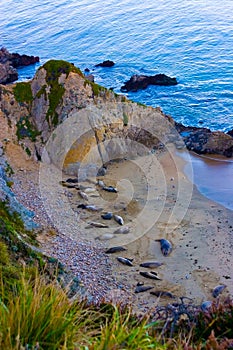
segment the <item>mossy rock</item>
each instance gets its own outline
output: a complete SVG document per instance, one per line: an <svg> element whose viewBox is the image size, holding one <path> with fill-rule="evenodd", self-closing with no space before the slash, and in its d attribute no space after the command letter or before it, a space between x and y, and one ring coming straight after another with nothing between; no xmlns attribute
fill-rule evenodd
<svg viewBox="0 0 233 350"><path fill-rule="evenodd" d="M28 137L31 141L35 142L36 141L36 137L40 135L41 134L32 123L30 120L30 116L24 116L20 118L16 125L17 129L16 133L18 140Z"/></svg>
<svg viewBox="0 0 233 350"><path fill-rule="evenodd" d="M49 103L49 107L46 116L46 118L50 126L57 126L59 122L59 118L56 109L60 103L65 92L65 88L59 82L59 77L64 73L68 78L69 73L73 72L78 74L83 77L83 75L80 69L76 67L72 64L63 60L50 60L43 65L40 69L44 68L46 71L46 82L50 87L50 91L48 95ZM46 86L43 86L37 94L38 99L43 93L46 99Z"/></svg>
<svg viewBox="0 0 233 350"><path fill-rule="evenodd" d="M30 82L21 82L19 83L18 83L14 86L13 91L16 101L20 103L29 103L29 104L33 101L33 97L32 93L31 86Z"/></svg>

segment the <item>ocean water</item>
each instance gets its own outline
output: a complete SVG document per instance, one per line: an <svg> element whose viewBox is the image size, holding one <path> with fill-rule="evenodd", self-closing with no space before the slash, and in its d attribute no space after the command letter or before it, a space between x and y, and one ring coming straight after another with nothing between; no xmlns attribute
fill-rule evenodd
<svg viewBox="0 0 233 350"><path fill-rule="evenodd" d="M16 52L40 56L40 65L51 59L63 59L72 62L83 70L87 67L93 72L96 82L107 87L113 87L118 94L122 85L133 74L152 74L163 73L178 79L178 86L166 87L150 86L146 90L126 94L130 99L153 106L160 106L165 113L169 114L177 121L187 125L208 127L212 130L220 130L227 131L233 128L233 0L205 0L149 0L145 1L121 0L116 1L110 0L56 0L52 1L40 0L0 0L0 45L5 47L11 52ZM20 69L20 81L32 76L39 65ZM116 64L113 68L94 68L95 64L107 59L113 60Z"/></svg>

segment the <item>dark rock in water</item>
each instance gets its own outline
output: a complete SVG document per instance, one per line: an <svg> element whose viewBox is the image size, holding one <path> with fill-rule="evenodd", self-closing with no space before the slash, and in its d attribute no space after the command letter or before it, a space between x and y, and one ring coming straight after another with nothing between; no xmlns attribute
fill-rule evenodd
<svg viewBox="0 0 233 350"><path fill-rule="evenodd" d="M139 90L140 89L146 89L148 85L152 85L169 86L176 85L178 84L176 78L171 78L167 76L164 74L158 74L153 76L139 75L133 75L129 80L124 83L126 84L122 86L121 89L122 92L126 92L130 91L135 92Z"/></svg>
<svg viewBox="0 0 233 350"><path fill-rule="evenodd" d="M39 62L39 57L37 56L32 56L24 55L26 54L21 55L17 53L12 53L11 56L10 61L12 62L12 66L15 68L22 66L27 66Z"/></svg>
<svg viewBox="0 0 233 350"><path fill-rule="evenodd" d="M226 287L226 285L219 285L217 286L213 289L213 290L212 294L214 298L218 297L221 292L222 294L222 292Z"/></svg>
<svg viewBox="0 0 233 350"><path fill-rule="evenodd" d="M39 62L39 57L37 56L33 56L21 55L17 53L9 53L9 52L6 48L2 47L0 50L0 83L3 84L10 83L18 79L18 73L15 68L22 66L26 66Z"/></svg>
<svg viewBox="0 0 233 350"><path fill-rule="evenodd" d="M127 249L121 246L114 246L116 247L112 247L105 251L106 254L110 254L122 251L126 251Z"/></svg>
<svg viewBox="0 0 233 350"><path fill-rule="evenodd" d="M142 276L150 279L161 280L161 278L156 274L158 273L151 271L152 272L148 272L140 271L140 275L142 275Z"/></svg>
<svg viewBox="0 0 233 350"><path fill-rule="evenodd" d="M174 299L175 297L171 292L165 291L151 291L150 294L153 295L157 296L158 297L166 297Z"/></svg>
<svg viewBox="0 0 233 350"><path fill-rule="evenodd" d="M85 68L84 72L87 73L91 72L90 71L90 69L89 68Z"/></svg>
<svg viewBox="0 0 233 350"><path fill-rule="evenodd" d="M110 60L107 60L103 61L103 62L96 65L94 66L97 67L111 67L115 65L116 64L112 61Z"/></svg>
<svg viewBox="0 0 233 350"><path fill-rule="evenodd" d="M134 292L137 293L139 293L147 291L154 288L153 286L147 286L141 285L137 285Z"/></svg>
<svg viewBox="0 0 233 350"><path fill-rule="evenodd" d="M172 251L172 245L168 240L164 239L157 239L159 240L154 240L160 242L162 254L165 256L168 256Z"/></svg>
<svg viewBox="0 0 233 350"><path fill-rule="evenodd" d="M111 220L113 216L114 215L110 212L108 212L106 213L101 215L101 217L105 220Z"/></svg>
<svg viewBox="0 0 233 350"><path fill-rule="evenodd" d="M122 257L117 257L117 260L123 264L129 266L133 266L133 262L132 264L133 259L126 258Z"/></svg>

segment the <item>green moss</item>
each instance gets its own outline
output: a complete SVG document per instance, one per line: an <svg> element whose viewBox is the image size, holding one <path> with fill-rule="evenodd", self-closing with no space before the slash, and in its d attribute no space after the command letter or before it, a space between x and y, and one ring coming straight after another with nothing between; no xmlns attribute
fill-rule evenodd
<svg viewBox="0 0 233 350"><path fill-rule="evenodd" d="M135 102L138 103L136 104L143 107L146 108L149 107L144 104L139 102Z"/></svg>
<svg viewBox="0 0 233 350"><path fill-rule="evenodd" d="M25 150L29 157L31 156L31 150L27 147L26 146Z"/></svg>
<svg viewBox="0 0 233 350"><path fill-rule="evenodd" d="M22 139L26 137L30 138L32 142L36 141L36 137L40 135L42 133L40 132L39 132L31 122L29 116L25 116L20 118L16 125L17 129L16 133L18 140Z"/></svg>
<svg viewBox="0 0 233 350"><path fill-rule="evenodd" d="M94 96L98 96L100 93L101 92L105 92L109 91L108 89L98 84L92 82L87 79L86 79L84 83L84 87L86 87L86 85L90 85L92 88L93 94Z"/></svg>
<svg viewBox="0 0 233 350"><path fill-rule="evenodd" d="M46 96L46 85L43 85L39 91L37 92L36 97L39 98L44 94L45 98Z"/></svg>
<svg viewBox="0 0 233 350"><path fill-rule="evenodd" d="M123 120L124 126L127 126L128 124L128 116L124 111L123 114Z"/></svg>
<svg viewBox="0 0 233 350"><path fill-rule="evenodd" d="M21 103L26 102L26 103L30 103L33 101L33 97L32 93L31 86L30 82L20 82L22 83L17 83L13 89L14 95L17 102Z"/></svg>
<svg viewBox="0 0 233 350"><path fill-rule="evenodd" d="M49 103L49 107L47 113L46 118L50 125L51 126L57 126L59 121L58 114L56 113L56 109L61 101L64 93L65 89L59 82L59 78L62 74L66 74L66 78L71 71L78 74L83 77L83 75L79 68L76 67L70 63L62 60L50 60L43 65L40 69L43 68L46 70L46 82L50 87L50 91L48 95ZM43 93L46 97L46 86L43 86L37 94L38 99Z"/></svg>

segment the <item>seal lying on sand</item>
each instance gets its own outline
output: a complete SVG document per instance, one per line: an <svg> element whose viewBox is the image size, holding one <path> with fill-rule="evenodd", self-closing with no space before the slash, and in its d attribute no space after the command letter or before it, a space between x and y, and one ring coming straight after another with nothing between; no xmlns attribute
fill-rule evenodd
<svg viewBox="0 0 233 350"><path fill-rule="evenodd" d="M150 279L161 280L161 279L156 272L153 271L149 272L140 271L140 273L142 276Z"/></svg>
<svg viewBox="0 0 233 350"><path fill-rule="evenodd" d="M134 291L135 293L139 293L147 291L154 288L153 286L145 286L139 282L136 287Z"/></svg>
<svg viewBox="0 0 233 350"><path fill-rule="evenodd" d="M166 297L174 299L175 297L171 292L163 291L152 291L149 293L158 297Z"/></svg>
<svg viewBox="0 0 233 350"><path fill-rule="evenodd" d="M165 239L156 239L158 240L154 240L160 242L162 254L165 256L168 256L172 251L172 244L170 243L171 242Z"/></svg>
<svg viewBox="0 0 233 350"><path fill-rule="evenodd" d="M116 247L112 247L105 251L106 254L110 254L122 251L126 251L127 249L121 246L114 246Z"/></svg>
<svg viewBox="0 0 233 350"><path fill-rule="evenodd" d="M104 186L103 189L104 190L108 192L116 193L119 191L117 189L112 186Z"/></svg>
<svg viewBox="0 0 233 350"><path fill-rule="evenodd" d="M117 257L117 260L123 264L130 266L133 266L132 261L134 260L132 259L120 257Z"/></svg>
<svg viewBox="0 0 233 350"><path fill-rule="evenodd" d="M157 261L148 261L150 262L145 262L140 264L141 267L152 268L158 267L164 264Z"/></svg>
<svg viewBox="0 0 233 350"><path fill-rule="evenodd" d="M101 217L105 220L111 220L113 216L114 215L110 212L108 212L101 215Z"/></svg>
<svg viewBox="0 0 233 350"><path fill-rule="evenodd" d="M123 225L124 225L124 221L122 217L118 215L114 215L114 219L118 224Z"/></svg>
<svg viewBox="0 0 233 350"><path fill-rule="evenodd" d="M118 229L113 232L115 234L125 234L129 233L130 229L128 226L123 226L125 227L122 227Z"/></svg>
<svg viewBox="0 0 233 350"><path fill-rule="evenodd" d="M226 285L220 285L216 286L213 290L212 295L215 299L226 287Z"/></svg>

